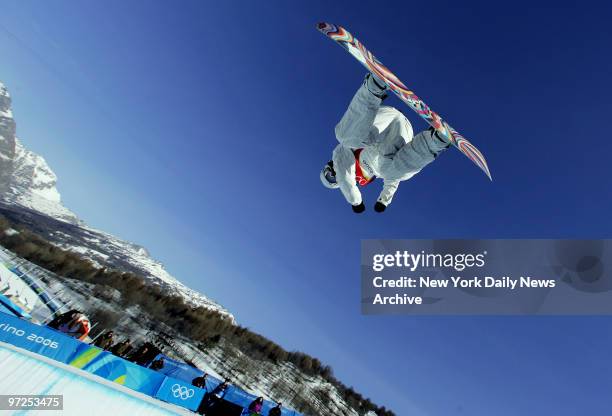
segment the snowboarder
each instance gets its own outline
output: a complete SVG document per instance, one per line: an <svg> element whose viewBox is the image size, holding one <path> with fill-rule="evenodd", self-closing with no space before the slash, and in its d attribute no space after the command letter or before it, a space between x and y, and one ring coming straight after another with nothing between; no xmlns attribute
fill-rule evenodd
<svg viewBox="0 0 612 416"><path fill-rule="evenodd" d="M321 181L325 187L332 189L340 189L355 213L362 213L366 209L357 185L365 186L378 177L384 180L383 189L374 207L376 212L383 212L391 202L400 182L409 179L434 160L442 152L451 145L432 128L413 136L412 126L406 117L396 108L380 105L386 97L388 86L372 73L368 73L363 83L353 98L347 110L335 129L336 137L339 143L334 150L332 160L325 165L320 174Z"/></svg>

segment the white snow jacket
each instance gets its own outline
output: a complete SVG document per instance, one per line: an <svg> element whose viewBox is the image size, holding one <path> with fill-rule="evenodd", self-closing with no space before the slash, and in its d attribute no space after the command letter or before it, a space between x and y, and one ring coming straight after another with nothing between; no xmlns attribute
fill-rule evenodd
<svg viewBox="0 0 612 416"><path fill-rule="evenodd" d="M406 117L395 108L382 106L377 111L369 132L365 138L359 138L352 134L351 122L344 119L336 126L335 132L340 144L334 149L333 154L334 169L336 173L336 179L345 198L352 205L358 205L363 201L357 185L356 170L361 167L365 181L361 181L363 186L367 185L372 180L376 178L382 178L384 182L383 189L379 196L378 201L388 206L398 188L400 180L407 180L419 171L408 172L398 178L389 179L385 178L384 166L389 164L390 159L402 146L413 138L413 129ZM358 164L354 153L355 149L364 149L359 153Z"/></svg>
<svg viewBox="0 0 612 416"><path fill-rule="evenodd" d="M423 167L432 162L441 151L448 147L447 143L433 137L431 130L426 130L414 136L412 126L406 117L398 110L392 107L380 105L382 100L368 91L365 82L354 96L347 110L335 129L335 134L339 143L333 151L333 160L336 179L345 198L352 205L359 205L363 199L356 183L365 186L376 178L382 178L385 184L377 200L387 206L391 203L400 181L409 179L420 171Z"/></svg>

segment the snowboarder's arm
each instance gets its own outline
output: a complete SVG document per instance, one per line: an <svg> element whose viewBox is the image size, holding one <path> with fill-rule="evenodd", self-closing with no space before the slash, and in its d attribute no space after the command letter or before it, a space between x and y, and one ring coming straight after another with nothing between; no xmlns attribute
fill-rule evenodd
<svg viewBox="0 0 612 416"><path fill-rule="evenodd" d="M341 191L348 203L354 206L360 205L362 202L362 197L360 192L355 182L355 168L353 164L352 173L349 171L339 177L337 171L337 180L340 186Z"/></svg>
<svg viewBox="0 0 612 416"><path fill-rule="evenodd" d="M377 201L387 206L391 203L393 197L399 186L400 180L384 180L384 184L383 189Z"/></svg>
<svg viewBox="0 0 612 416"><path fill-rule="evenodd" d="M341 145L338 145L333 152L334 169L336 173L336 179L342 193L349 204L356 206L362 204L362 196L356 184L355 168L356 170L354 155L350 149Z"/></svg>

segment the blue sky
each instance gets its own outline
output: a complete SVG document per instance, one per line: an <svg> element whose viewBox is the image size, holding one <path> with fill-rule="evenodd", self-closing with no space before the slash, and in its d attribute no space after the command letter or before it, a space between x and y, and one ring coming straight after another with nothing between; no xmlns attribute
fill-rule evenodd
<svg viewBox="0 0 612 416"><path fill-rule="evenodd" d="M91 225L143 245L178 278L228 307L242 323L291 349L307 351L333 366L338 378L401 415L598 415L610 412L612 321L604 317L372 317L360 315L359 276L359 243L363 238L546 238L565 237L604 238L612 235L608 123L612 85L610 6L603 3L467 2L392 2L302 2L114 1L5 2L0 8L0 78L12 92L19 136L30 149L43 155L58 175L65 204ZM365 72L349 55L318 33L313 26L321 20L344 24L412 89L485 153L494 178L493 184L459 152L450 151L410 181L402 184L388 212L377 216L371 208L380 189L375 184L365 191L368 213L355 216L339 194L322 188L317 175L334 147L333 129ZM418 131L426 126L393 97L387 102L403 110Z"/></svg>

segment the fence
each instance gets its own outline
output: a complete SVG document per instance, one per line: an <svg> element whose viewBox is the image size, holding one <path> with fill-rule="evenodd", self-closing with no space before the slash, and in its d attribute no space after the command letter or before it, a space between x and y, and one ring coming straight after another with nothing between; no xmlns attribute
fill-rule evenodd
<svg viewBox="0 0 612 416"><path fill-rule="evenodd" d="M139 366L93 346L78 341L54 330L32 324L5 314L0 313L0 340L74 366L164 401L195 411L205 393L213 390L222 381L212 376L208 376L205 390L190 385L195 377L202 375L201 371L189 365L164 356L165 366L157 372ZM32 315L32 317L7 298L7 303L0 308L0 312L5 312L24 317L29 320L34 316L37 321L46 322L65 306L51 295L35 274L38 268L1 247L0 248L0 291L12 295L12 298L26 304ZM225 396L225 400L245 408L257 397L232 385ZM16 335L14 331L22 334L24 325L28 325L29 336L33 337L33 341ZM282 416L301 416L298 412L288 409L282 409ZM276 403L264 401L263 414L267 413ZM3 330L3 320L12 320L8 327L22 329ZM51 346L38 343L36 341L50 343Z"/></svg>
<svg viewBox="0 0 612 416"><path fill-rule="evenodd" d="M182 377L178 378L137 365L97 347L86 344L55 330L29 322L6 313L0 313L0 341L13 345L96 375L157 399L195 411L199 405L207 391L191 385L190 374L185 371L173 373ZM230 387L224 399L245 409L256 397L236 387ZM282 416L302 416L291 409L283 409ZM215 388L221 381L211 376L208 387ZM264 406L264 414L274 405L267 401ZM167 371L171 373L172 364Z"/></svg>

